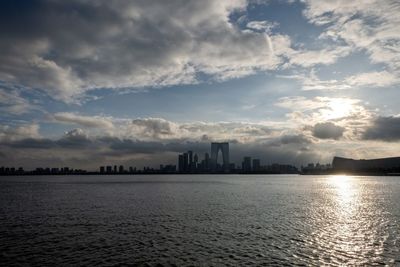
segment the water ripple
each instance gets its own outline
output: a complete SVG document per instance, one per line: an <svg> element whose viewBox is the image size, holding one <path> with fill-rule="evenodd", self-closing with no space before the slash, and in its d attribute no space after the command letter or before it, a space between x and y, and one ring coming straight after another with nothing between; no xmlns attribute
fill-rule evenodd
<svg viewBox="0 0 400 267"><path fill-rule="evenodd" d="M176 176L117 177L65 177L21 177L14 180L0 178L0 258L2 265L9 266L27 265L34 266L55 266L62 265L85 266L89 265L112 266L129 264L143 266L235 266L239 265L292 266L393 265L400 264L400 178L396 177L246 176Z"/></svg>

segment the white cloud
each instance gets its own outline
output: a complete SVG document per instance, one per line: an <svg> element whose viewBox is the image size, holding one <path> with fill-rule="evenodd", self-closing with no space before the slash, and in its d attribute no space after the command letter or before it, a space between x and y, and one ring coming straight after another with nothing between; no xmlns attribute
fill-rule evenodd
<svg viewBox="0 0 400 267"><path fill-rule="evenodd" d="M50 96L67 102L71 102L88 90L95 88L136 88L145 86L158 87L179 84L189 84L198 82L197 74L204 73L216 80L224 80L245 76L261 70L275 69L283 60L279 53L274 53L272 46L281 49L282 43L275 44L275 40L281 40L279 36L268 36L265 32L243 31L230 22L230 15L237 10L244 10L248 4L245 0L199 1L186 1L184 5L179 1L154 1L145 4L133 1L107 1L99 5L97 1L53 1L41 0L43 8L30 10L30 16L19 16L19 24L11 21L0 26L0 48L2 52L0 56L0 79L13 83L41 89L47 92ZM30 25L22 30L19 25ZM12 20L12 14L3 18Z"/></svg>
<svg viewBox="0 0 400 267"><path fill-rule="evenodd" d="M346 47L337 47L329 49L315 50L293 51L289 57L289 63L292 64L305 67L311 67L318 64L328 65L336 62L338 58L348 55L351 51L350 47Z"/></svg>
<svg viewBox="0 0 400 267"><path fill-rule="evenodd" d="M51 117L53 121L61 123L70 124L74 124L90 128L99 128L106 129L110 130L114 128L114 126L111 118L107 117L95 116L89 116L81 115L69 112L58 112L60 113L56 113Z"/></svg>
<svg viewBox="0 0 400 267"><path fill-rule="evenodd" d="M388 71L390 75L400 77L400 33L399 29L400 21L400 2L396 0L381 1L377 0L350 1L344 0L326 1L312 0L307 0L305 14L310 21L318 25L328 25L327 29L321 36L321 38L327 38L339 42L344 42L356 49L365 51L369 56L372 63L382 63L388 66Z"/></svg>
<svg viewBox="0 0 400 267"><path fill-rule="evenodd" d="M315 136L331 136L324 131L328 129L325 124L328 123L333 123L337 127L341 127L343 135L346 140L359 140L361 137L365 128L369 125L371 120L376 116L375 112L367 109L359 99L327 97L318 97L308 98L300 96L281 98L276 105L289 110L287 114L288 124L292 124L303 128L306 132L310 132ZM324 123L318 130L320 132L315 132L315 125L319 124ZM329 131L333 129L335 127L330 127ZM345 128L347 132L343 132ZM339 131L335 131L336 135ZM335 135L337 139L339 136Z"/></svg>
<svg viewBox="0 0 400 267"><path fill-rule="evenodd" d="M39 125L34 123L35 124L29 124L12 127L8 125L0 125L0 140L4 142L14 141L17 140L29 138L40 138L39 129Z"/></svg>
<svg viewBox="0 0 400 267"><path fill-rule="evenodd" d="M323 80L319 78L314 69L312 69L308 75L304 74L291 75L285 76L279 76L283 78L300 80L303 90L334 90L357 89L367 87L386 87L395 85L400 83L400 76L399 76L392 72L384 70L385 71L375 71L359 73L345 77L342 79L333 79Z"/></svg>
<svg viewBox="0 0 400 267"><path fill-rule="evenodd" d="M276 22L272 22L264 20L265 21L251 21L246 24L246 26L247 28L256 30L260 31L264 31L268 33L270 33L271 32L273 28L277 27L279 24Z"/></svg>
<svg viewBox="0 0 400 267"><path fill-rule="evenodd" d="M18 91L14 90L5 90L1 88L0 89L0 111L10 114L12 114L19 115L28 113L33 110L37 110L40 108L37 106L32 104L26 99L22 97Z"/></svg>
<svg viewBox="0 0 400 267"><path fill-rule="evenodd" d="M352 86L362 87L364 86L383 87L392 85L396 84L400 82L400 77L399 77L392 73L387 71L376 71L372 72L362 73L355 75L346 78L345 82Z"/></svg>

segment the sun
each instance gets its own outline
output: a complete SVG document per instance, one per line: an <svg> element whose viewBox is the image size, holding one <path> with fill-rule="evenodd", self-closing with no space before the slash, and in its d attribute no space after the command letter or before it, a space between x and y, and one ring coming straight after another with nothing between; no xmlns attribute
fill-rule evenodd
<svg viewBox="0 0 400 267"><path fill-rule="evenodd" d="M349 99L333 99L327 103L327 105L326 109L322 110L322 115L326 120L342 118L350 115L354 108L353 106L353 102Z"/></svg>

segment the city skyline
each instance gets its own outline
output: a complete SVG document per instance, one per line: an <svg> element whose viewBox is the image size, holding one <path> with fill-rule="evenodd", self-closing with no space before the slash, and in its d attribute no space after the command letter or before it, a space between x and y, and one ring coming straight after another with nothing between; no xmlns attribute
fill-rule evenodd
<svg viewBox="0 0 400 267"><path fill-rule="evenodd" d="M195 151L190 150L177 155L176 166L174 163L160 164L157 169L148 165L140 167L134 165L132 166L121 165L116 163L100 166L95 170L74 168L74 166L55 167L55 165L43 167L44 166L36 167L30 170L26 170L22 167L8 166L0 166L0 175L40 174L125 174L180 173L184 174L193 173L258 173L298 173L296 166L275 162L269 165L261 164L260 159L246 155L242 157L242 161L238 164L234 162L230 162L229 143L227 142L220 143L212 142L209 152L205 152L203 160Z"/></svg>
<svg viewBox="0 0 400 267"><path fill-rule="evenodd" d="M369 159L398 156L400 149L400 108L398 104L400 77L399 45L400 41L399 19L400 5L396 0L346 1L285 0L267 1L240 0L202 1L154 1L150 4L139 1L66 1L54 0L17 1L5 0L0 5L0 134L0 165L21 166L27 169L50 165L94 169L109 163L155 167L175 162L177 153L193 150L203 154L208 150L210 142L227 142L231 144L230 161L240 164L242 155L252 155L265 163L284 162L298 166L313 162L330 162L334 156Z"/></svg>

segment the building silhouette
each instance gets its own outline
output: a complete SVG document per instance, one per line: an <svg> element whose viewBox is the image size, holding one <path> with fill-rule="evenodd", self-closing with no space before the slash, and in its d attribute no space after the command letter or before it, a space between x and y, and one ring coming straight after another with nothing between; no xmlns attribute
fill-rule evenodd
<svg viewBox="0 0 400 267"><path fill-rule="evenodd" d="M338 157L334 157L332 164L332 168L336 171L355 171L353 172L362 171L389 171L391 170L395 171L400 170L400 157L383 158L366 160L364 159L357 160L346 158Z"/></svg>
<svg viewBox="0 0 400 267"><path fill-rule="evenodd" d="M229 160L229 143L226 142L222 143L218 143L215 142L211 143L211 158L210 167L212 171L219 171L218 166L218 154L220 150L222 154L222 160L223 160L221 168L222 171L228 172L230 167Z"/></svg>
<svg viewBox="0 0 400 267"><path fill-rule="evenodd" d="M242 167L242 171L245 172L250 172L252 171L251 158L252 157L247 157L249 156L243 158Z"/></svg>
<svg viewBox="0 0 400 267"><path fill-rule="evenodd" d="M252 168L253 172L259 172L261 167L260 160L261 159L253 159L252 164Z"/></svg>

